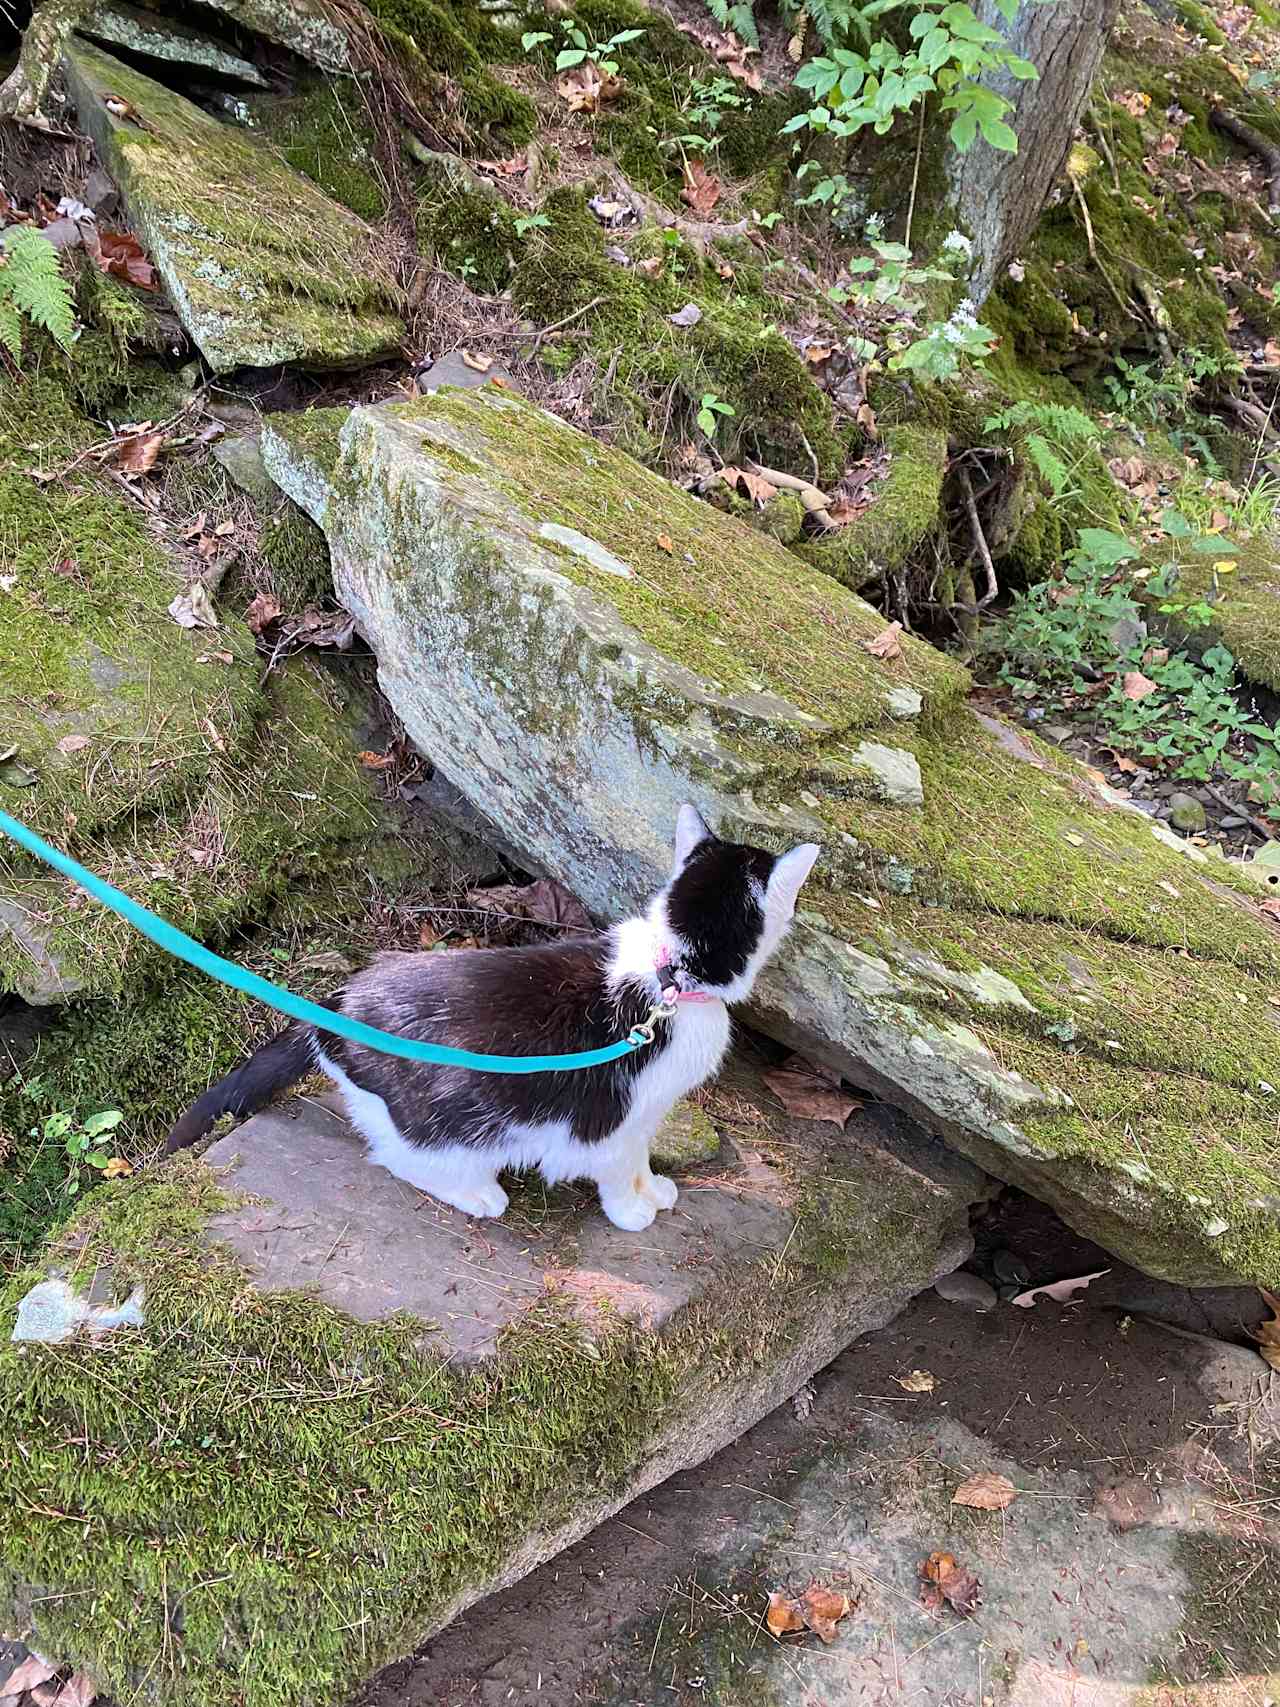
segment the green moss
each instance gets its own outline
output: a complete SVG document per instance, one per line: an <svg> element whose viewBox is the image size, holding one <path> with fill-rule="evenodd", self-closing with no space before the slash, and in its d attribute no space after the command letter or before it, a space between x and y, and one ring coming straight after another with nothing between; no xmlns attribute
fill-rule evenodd
<svg viewBox="0 0 1280 1707"><path fill-rule="evenodd" d="M1238 565L1234 572L1217 576L1218 588L1210 629L1189 631L1157 613L1157 620L1179 640L1196 649L1219 641L1233 653L1242 672L1255 682L1280 693L1280 543L1263 535L1252 540L1223 546L1223 559ZM1211 559L1189 554L1179 565L1178 598L1201 601L1211 594L1215 577Z"/></svg>
<svg viewBox="0 0 1280 1707"><path fill-rule="evenodd" d="M825 395L815 386L795 348L772 327L777 311L725 281L689 251L672 252L663 273L654 280L607 260L604 235L578 190L557 190L543 206L553 225L527 244L511 284L515 301L544 324L592 307L581 323L583 337L615 374L610 396L599 401L618 421L617 443L646 461L664 460L665 453L653 430L665 419L689 431L702 395L713 392L736 412L722 421L720 436L726 456L755 449L764 461L776 456L807 465L806 438L824 479L838 477L848 459ZM693 328L674 327L667 318L690 301L701 310L702 318ZM680 413L671 420L672 400Z"/></svg>
<svg viewBox="0 0 1280 1707"><path fill-rule="evenodd" d="M455 110L467 139L492 149L497 142L514 148L528 141L537 126L537 110L530 99L495 76L488 66L519 57L518 37L496 27L490 14L470 4L441 5L432 0L373 0L370 10L380 23L389 45L404 63L411 79L421 82L431 93L447 128Z"/></svg>
<svg viewBox="0 0 1280 1707"><path fill-rule="evenodd" d="M402 328L393 311L394 286L373 252L373 235L365 225L243 132L220 123L179 95L84 43L77 43L68 60L69 76L94 125L103 158L129 199L149 251L181 276L187 316L207 357L224 365L266 365L301 354L314 363L351 361L379 353L398 342ZM112 117L100 105L109 91L146 116L147 130Z"/></svg>
<svg viewBox="0 0 1280 1707"><path fill-rule="evenodd" d="M421 186L416 218L416 234L420 250L480 290L495 294L507 286L522 240L516 235L516 211L498 192L449 162L433 168L432 174Z"/></svg>
<svg viewBox="0 0 1280 1707"><path fill-rule="evenodd" d="M284 610L296 612L333 596L332 577L328 545L322 530L296 506L286 501L265 521L260 538L260 549L270 571L276 596Z"/></svg>
<svg viewBox="0 0 1280 1707"><path fill-rule="evenodd" d="M818 540L798 547L800 555L855 590L884 571L899 566L937 525L947 450L946 432L926 425L904 425L886 428L883 437L891 457L888 475L869 510L827 540Z"/></svg>
<svg viewBox="0 0 1280 1707"><path fill-rule="evenodd" d="M1273 1541L1261 1536L1179 1533L1175 1540L1175 1557L1187 1580L1186 1613L1177 1633L1178 1651L1162 1656L1157 1671L1161 1681L1183 1681L1191 1665L1196 1675L1236 1685L1241 1678L1257 1679L1260 1685L1273 1684L1280 1673L1280 1555ZM1276 1491L1274 1463L1264 1462L1263 1479L1269 1494Z"/></svg>
<svg viewBox="0 0 1280 1707"><path fill-rule="evenodd" d="M204 1223L224 1202L207 1168L185 1157L161 1172L102 1189L78 1214L61 1256L80 1274L109 1273L116 1288L145 1287L147 1326L114 1337L106 1381L100 1352L80 1343L56 1348L0 1346L0 1398L10 1436L23 1444L0 1465L0 1489L11 1516L0 1539L0 1600L28 1612L29 1638L42 1651L71 1654L117 1697L163 1669L165 1696L179 1707L290 1707L343 1696L378 1666L406 1651L455 1596L493 1577L531 1531L552 1532L592 1495L613 1496L653 1444L744 1379L743 1370L795 1351L794 1309L821 1310L826 1293L795 1247L762 1263L745 1251L704 1302L680 1313L661 1336L618 1323L585 1352L582 1329L553 1298L534 1304L504 1337L497 1356L476 1369L446 1363L424 1348L422 1323L404 1318L366 1326L294 1295L257 1293L228 1254L204 1242ZM922 1234L912 1184L904 1178L893 1211L864 1209L876 1243L865 1249L851 1227L844 1250L870 1274L926 1279L936 1243ZM29 1270L3 1290L6 1314L35 1277ZM94 1590L94 1617L83 1616L82 1593ZM860 1197L873 1200L869 1170Z"/></svg>
<svg viewBox="0 0 1280 1707"><path fill-rule="evenodd" d="M256 96L248 103L264 135L278 146L288 164L362 219L376 221L386 213L387 203L381 175L376 163L373 135L358 94L350 85L337 85L333 80L316 78L288 96Z"/></svg>

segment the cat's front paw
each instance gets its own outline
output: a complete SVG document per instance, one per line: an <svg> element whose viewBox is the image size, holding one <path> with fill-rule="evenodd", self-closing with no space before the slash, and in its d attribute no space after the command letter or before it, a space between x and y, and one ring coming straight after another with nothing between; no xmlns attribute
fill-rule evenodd
<svg viewBox="0 0 1280 1707"><path fill-rule="evenodd" d="M472 1188L450 1189L447 1194L436 1189L433 1194L439 1196L454 1207L471 1216L478 1218L497 1218L503 1215L509 1204L509 1197L505 1190L495 1180Z"/></svg>
<svg viewBox="0 0 1280 1707"><path fill-rule="evenodd" d="M659 1211L667 1211L674 1207L678 1198L678 1189L675 1183L665 1176L651 1174L644 1183L642 1194L646 1200L654 1204Z"/></svg>
<svg viewBox="0 0 1280 1707"><path fill-rule="evenodd" d="M637 1194L628 1197L601 1197L601 1206L606 1216L612 1224L622 1230L637 1232L645 1230L652 1225L658 1210L653 1202Z"/></svg>

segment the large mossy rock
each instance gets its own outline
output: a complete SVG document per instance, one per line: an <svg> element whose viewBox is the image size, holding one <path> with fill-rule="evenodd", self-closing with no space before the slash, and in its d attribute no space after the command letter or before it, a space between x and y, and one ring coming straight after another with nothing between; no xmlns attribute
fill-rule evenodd
<svg viewBox="0 0 1280 1707"><path fill-rule="evenodd" d="M991 1182L885 1109L858 1116L850 1131L786 1118L754 1079L742 1075L696 1112L711 1159L680 1169L681 1203L639 1239L608 1226L589 1191L518 1188L505 1221L477 1226L366 1164L361 1144L331 1112L311 1101L255 1117L207 1155L96 1193L38 1266L7 1279L0 1303L0 1403L15 1450L0 1458L0 1622L40 1651L77 1661L119 1702L157 1692L171 1707L316 1707L345 1699L365 1675L411 1650L483 1594L518 1579L639 1493L733 1440L860 1333L880 1324L972 1249L967 1213ZM9 1343L21 1301L53 1271L109 1305L141 1288L145 1325L63 1344Z"/></svg>
<svg viewBox="0 0 1280 1707"><path fill-rule="evenodd" d="M294 361L324 367L360 363L395 348L404 332L387 278L374 257L375 234L363 222L289 167L267 143L214 119L181 96L84 42L72 41L64 52L64 68L79 119L123 193L130 214L186 330L214 371ZM130 105L138 121L107 111L108 94Z"/></svg>
<svg viewBox="0 0 1280 1707"><path fill-rule="evenodd" d="M677 804L692 796L724 831L775 845L816 838L825 849L789 947L760 983L758 1023L927 1121L986 1169L1050 1201L1078 1229L1152 1272L1194 1283L1280 1279L1280 1206L1274 1141L1280 1068L1280 929L1258 911L1259 893L1222 860L1211 864L1120 802L1074 762L966 705L967 676L955 663L907 636L900 658L874 658L864 645L884 625L870 606L784 549L511 394L493 387L351 412L275 419L263 437L267 468L327 532L337 586L378 655L381 684L416 742L504 833L611 918L664 878Z"/></svg>

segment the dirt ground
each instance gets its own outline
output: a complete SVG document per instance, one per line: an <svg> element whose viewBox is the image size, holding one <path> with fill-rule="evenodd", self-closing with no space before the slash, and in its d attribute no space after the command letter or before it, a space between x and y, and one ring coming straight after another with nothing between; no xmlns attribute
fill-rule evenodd
<svg viewBox="0 0 1280 1707"><path fill-rule="evenodd" d="M846 1702L920 1703L922 1707L1098 1707L1122 1702L1257 1707L1280 1699L1280 1383L1251 1347L1246 1328L1267 1313L1257 1293L1168 1287L1113 1262L1032 1200L1008 1191L978 1222L972 1272L996 1280L1012 1253L1035 1283L1110 1268L1078 1301L976 1311L927 1292L889 1327L854 1344L802 1394L706 1464L674 1478L511 1589L477 1606L418 1654L375 1678L354 1707L542 1707L543 1703L636 1707L717 1702L723 1707L843 1707ZM780 1646L762 1627L768 1589L801 1590L811 1574L849 1592L857 1607L828 1649L809 1635ZM919 1559L947 1547L984 1578L986 1603L971 1620L920 1606ZM961 1476L986 1467L1007 1472L1021 1492L1009 1512L967 1513L949 1505ZM930 1391L910 1393L899 1384L916 1369L933 1377Z"/></svg>

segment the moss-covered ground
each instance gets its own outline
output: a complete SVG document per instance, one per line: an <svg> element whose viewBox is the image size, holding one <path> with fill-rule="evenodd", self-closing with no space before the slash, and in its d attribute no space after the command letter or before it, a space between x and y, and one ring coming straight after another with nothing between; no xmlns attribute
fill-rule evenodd
<svg viewBox="0 0 1280 1707"><path fill-rule="evenodd" d="M52 1253L83 1279L102 1269L116 1288L145 1287L146 1328L114 1337L109 1349L0 1346L0 1396L17 1452L6 1455L0 1481L14 1513L0 1541L4 1601L28 1614L32 1642L47 1652L73 1652L118 1699L153 1686L175 1703L286 1707L341 1695L382 1662L402 1653L451 1599L498 1570L529 1532L548 1533L589 1500L615 1495L654 1441L794 1345L797 1318L810 1322L852 1268L869 1288L926 1279L940 1230L957 1211L948 1199L919 1204L916 1176L832 1153L828 1164L853 1176L840 1216L801 1207L786 1250L760 1257L746 1248L704 1298L659 1334L608 1324L588 1350L581 1326L549 1295L508 1332L496 1357L474 1370L448 1366L424 1348L422 1323L405 1319L365 1327L293 1295L258 1293L232 1259L204 1243L200 1232L223 1190L200 1161L185 1157L158 1174L104 1187L83 1206ZM814 1172L802 1138L779 1115L753 1111L753 1136L784 1165L783 1190L797 1193ZM741 1141L740 1100L707 1106L712 1121ZM37 1275L30 1268L9 1278L0 1309L6 1317ZM92 1590L97 1612L86 1621L79 1599Z"/></svg>

